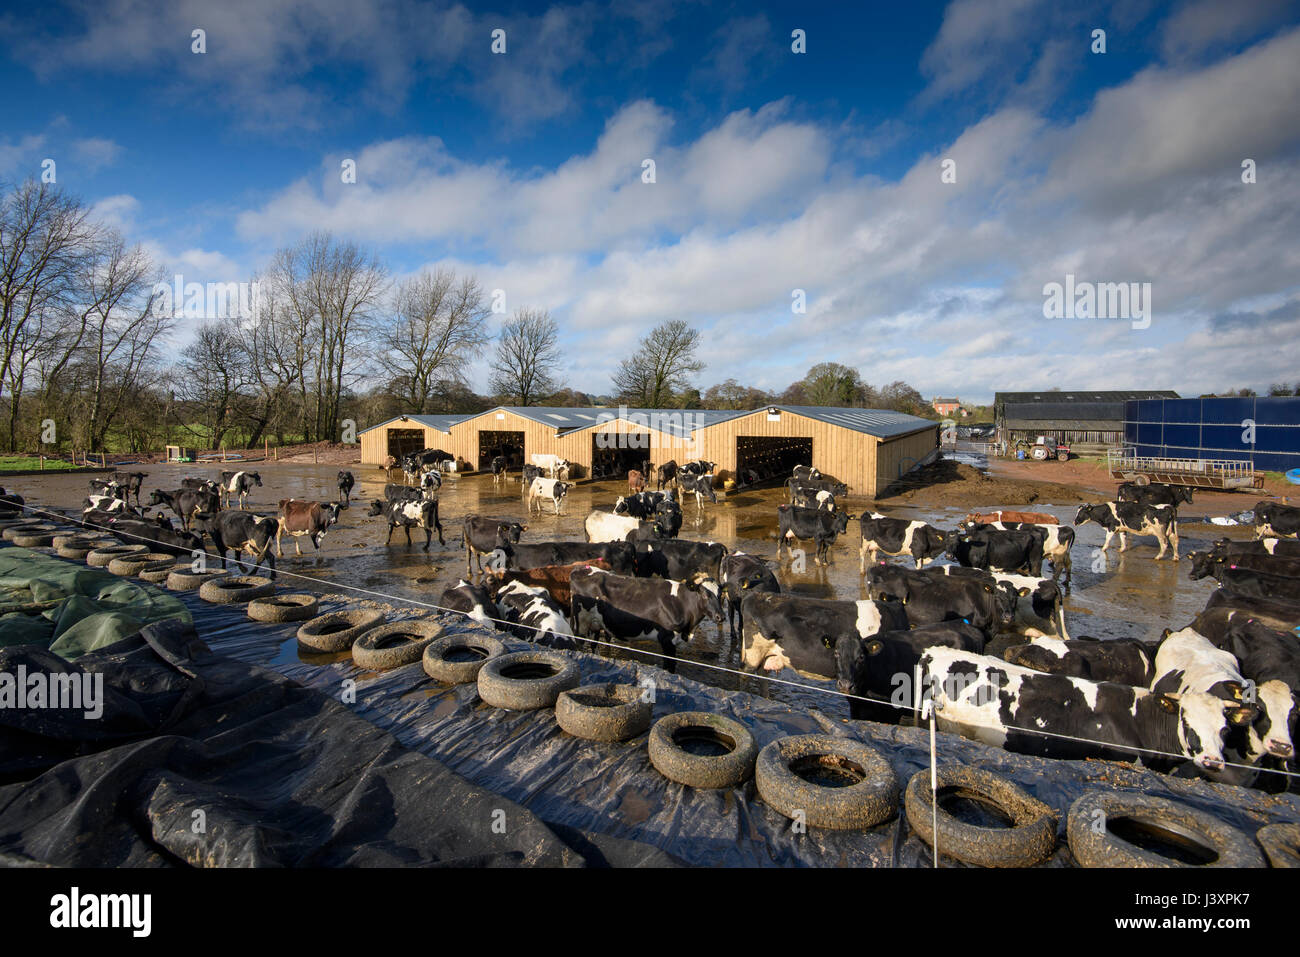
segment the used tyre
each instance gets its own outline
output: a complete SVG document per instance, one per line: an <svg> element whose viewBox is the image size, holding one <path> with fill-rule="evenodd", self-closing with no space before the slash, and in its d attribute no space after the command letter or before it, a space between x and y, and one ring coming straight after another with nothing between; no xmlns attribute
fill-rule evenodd
<svg viewBox="0 0 1300 957"><path fill-rule="evenodd" d="M488 660L478 672L477 685L480 698L491 706L507 710L523 711L549 707L554 705L560 693L577 687L581 678L577 665L564 656L550 651L537 650L507 654Z"/></svg>
<svg viewBox="0 0 1300 957"><path fill-rule="evenodd" d="M762 800L781 814L814 827L833 829L868 829L892 817L897 812L899 783L891 765L878 751L856 740L822 734L806 734L779 738L764 747L758 755L755 771L755 784Z"/></svg>
<svg viewBox="0 0 1300 957"><path fill-rule="evenodd" d="M380 625L367 631L355 640L352 649L353 661L358 667L373 671L385 670L402 666L420 660L425 648L442 634L442 626L433 620L406 620Z"/></svg>
<svg viewBox="0 0 1300 957"><path fill-rule="evenodd" d="M112 543L104 541L104 540L72 535L55 536L54 543L56 554L61 557L73 559L85 559L90 552L98 548L106 547Z"/></svg>
<svg viewBox="0 0 1300 957"><path fill-rule="evenodd" d="M166 559L162 559L145 565L138 570L136 576L143 581L155 584L160 584L166 581L175 567L177 558L169 555Z"/></svg>
<svg viewBox="0 0 1300 957"><path fill-rule="evenodd" d="M332 653L349 650L360 635L384 622L385 616L383 612L366 609L357 609L327 613L304 623L297 631L298 642L306 651Z"/></svg>
<svg viewBox="0 0 1300 957"><path fill-rule="evenodd" d="M480 670L487 661L508 654L508 649L501 640L491 635L462 634L441 637L430 643L424 650L421 666L430 677L449 684L462 684L476 681Z"/></svg>
<svg viewBox="0 0 1300 957"><path fill-rule="evenodd" d="M17 544L20 537L30 537L42 535L48 536L51 540L57 529L53 524L34 522L29 520L6 528L3 532L3 538Z"/></svg>
<svg viewBox="0 0 1300 957"><path fill-rule="evenodd" d="M201 587L203 583L213 579L225 576L226 572L221 570L200 573L192 571L192 566L183 564L175 566L165 580L165 587L174 591L190 590Z"/></svg>
<svg viewBox="0 0 1300 957"><path fill-rule="evenodd" d="M645 689L637 685L610 683L583 686L561 693L557 699L555 711L558 724L567 733L588 740L607 742L623 741L641 734L649 727L653 706L645 697Z"/></svg>
<svg viewBox="0 0 1300 957"><path fill-rule="evenodd" d="M249 618L257 621L277 623L306 620L315 617L320 609L317 597L308 593L291 593L254 599L248 603L247 612Z"/></svg>
<svg viewBox="0 0 1300 957"><path fill-rule="evenodd" d="M142 544L119 544L94 549L86 555L87 564L93 567L107 567L112 560L126 555L147 552L149 548Z"/></svg>
<svg viewBox="0 0 1300 957"><path fill-rule="evenodd" d="M1275 868L1293 868L1300 867L1300 824L1292 823L1268 824L1256 832L1256 839L1263 848L1271 866Z"/></svg>
<svg viewBox="0 0 1300 957"><path fill-rule="evenodd" d="M13 536L11 540L15 546L28 548L52 546L53 541L53 533L49 531L37 530L30 530Z"/></svg>
<svg viewBox="0 0 1300 957"><path fill-rule="evenodd" d="M137 575L144 567L164 562L175 564L175 557L167 553L159 553L146 551L118 557L113 559L107 566L107 570L113 574L125 577Z"/></svg>
<svg viewBox="0 0 1300 957"><path fill-rule="evenodd" d="M226 575L213 578L202 583L199 588L199 598L212 603L231 603L248 602L255 598L268 596L274 593L274 583L268 578L257 576L230 576Z"/></svg>
<svg viewBox="0 0 1300 957"><path fill-rule="evenodd" d="M694 788L726 788L742 783L753 774L758 748L752 735L745 726L730 718L705 712L679 712L662 717L651 729L648 741L648 752L651 763L666 778Z"/></svg>
<svg viewBox="0 0 1300 957"><path fill-rule="evenodd" d="M909 781L905 796L905 805L909 824L922 840L934 848L936 824L940 854L971 864L987 867L1027 867L1036 865L1050 857L1056 846L1057 814L1053 808L1034 798L1009 780L984 769L955 765L938 767L936 774L940 803L937 812L933 805L929 768L918 771ZM961 821L942 806L945 791L949 795L968 798L993 807L1012 824L1008 827L985 827Z"/></svg>
<svg viewBox="0 0 1300 957"><path fill-rule="evenodd" d="M1084 794L1071 805L1067 821L1067 833L1070 849L1082 867L1168 867L1195 866L1138 846L1114 832L1115 824L1122 824L1136 836L1141 834L1180 848L1188 858L1203 866L1226 867L1262 867L1265 863L1263 855L1250 837L1208 814L1178 802L1136 793L1093 790Z"/></svg>

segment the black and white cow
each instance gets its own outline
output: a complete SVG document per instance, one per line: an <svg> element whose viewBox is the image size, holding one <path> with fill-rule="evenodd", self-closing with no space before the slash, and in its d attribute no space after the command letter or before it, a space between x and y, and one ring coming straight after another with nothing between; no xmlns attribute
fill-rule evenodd
<svg viewBox="0 0 1300 957"><path fill-rule="evenodd" d="M1154 693L1183 696L1191 692L1204 692L1231 704L1240 704L1247 699L1247 681L1236 658L1231 652L1217 647L1191 627L1175 632L1167 632L1156 653L1154 678L1150 687ZM1291 733L1295 703L1290 687L1281 682L1265 682L1248 694L1259 713L1247 730L1237 755L1229 751L1230 760L1254 765L1267 755L1287 760L1295 755ZM1268 729L1263 736L1254 730L1257 723ZM1231 780L1239 780L1241 769L1233 769Z"/></svg>
<svg viewBox="0 0 1300 957"><path fill-rule="evenodd" d="M203 547L202 537L189 532L180 532L161 526L156 522L125 518L117 518L110 522L107 531L124 544L147 544L151 551L163 552L178 556L188 556Z"/></svg>
<svg viewBox="0 0 1300 957"><path fill-rule="evenodd" d="M355 478L350 471L340 470L337 476L337 484L340 500L344 502L345 506L350 503L350 494L355 484Z"/></svg>
<svg viewBox="0 0 1300 957"><path fill-rule="evenodd" d="M667 495L655 507L653 520L655 536L662 538L676 538L680 531L683 521L682 511L676 499L672 495Z"/></svg>
<svg viewBox="0 0 1300 957"><path fill-rule="evenodd" d="M729 630L734 637L743 626L742 600L748 591L774 593L781 593L781 586L767 561L738 551L723 556L719 563L719 579L727 605Z"/></svg>
<svg viewBox="0 0 1300 957"><path fill-rule="evenodd" d="M1197 616L1195 626L1199 633L1212 637L1210 629L1215 628L1207 619L1223 616L1231 612L1239 613L1235 617L1245 617L1257 619L1272 629L1293 633L1300 639L1300 603L1280 598L1257 598L1243 597L1223 588L1217 588L1210 596L1203 611Z"/></svg>
<svg viewBox="0 0 1300 957"><path fill-rule="evenodd" d="M723 617L717 581L685 582L621 576L591 568L575 570L570 577L572 596L572 620L578 635L589 638L607 638L622 641L658 640L664 656L662 665L669 673L676 670L675 652L679 644L687 644L699 624L707 618L721 625Z"/></svg>
<svg viewBox="0 0 1300 957"><path fill-rule="evenodd" d="M217 497L218 503L220 499L221 488L218 483L210 479L191 477L186 477L181 480L181 488L190 490L205 491Z"/></svg>
<svg viewBox="0 0 1300 957"><path fill-rule="evenodd" d="M1221 581L1223 572L1228 569L1246 569L1274 576L1294 578L1300 577L1300 557L1292 558L1276 557L1267 553L1231 552L1216 546L1208 551L1191 551L1188 556L1190 562L1189 579L1197 580L1210 576ZM1274 542L1281 541L1277 539L1267 539Z"/></svg>
<svg viewBox="0 0 1300 957"><path fill-rule="evenodd" d="M852 696L849 701L850 714L853 719L896 723L901 716L913 709L914 702L908 691L921 656L930 647L946 647L982 654L985 647L985 635L978 628L960 621L946 621L917 627L911 630L885 631L866 639L851 635L842 635L835 644L837 691Z"/></svg>
<svg viewBox="0 0 1300 957"><path fill-rule="evenodd" d="M867 596L874 600L897 602L905 607L909 621L913 626L958 621L977 627L988 639L1013 623L1018 599L1017 592L1013 588L1000 586L990 575L945 575L935 570L920 571L883 564L872 566L868 573Z"/></svg>
<svg viewBox="0 0 1300 957"><path fill-rule="evenodd" d="M804 483L823 479L823 473L814 467L805 465L795 465L792 470L791 481L795 482Z"/></svg>
<svg viewBox="0 0 1300 957"><path fill-rule="evenodd" d="M592 543L567 541L550 542L505 544L492 551L500 553L501 560L506 569L529 569L572 564L576 562L603 559L614 574L629 576L635 572L636 554L634 546L627 542Z"/></svg>
<svg viewBox="0 0 1300 957"><path fill-rule="evenodd" d="M613 510L614 514L642 519L651 518L654 514L655 510L664 500L668 493L653 491L642 491L633 495L621 496L616 500Z"/></svg>
<svg viewBox="0 0 1300 957"><path fill-rule="evenodd" d="M714 471L716 463L703 460L694 460L684 464L678 469L679 477L679 482L681 474L689 474L697 476L711 475Z"/></svg>
<svg viewBox="0 0 1300 957"><path fill-rule="evenodd" d="M206 490L188 489L183 488L173 491L155 490L151 493L150 506L164 505L172 509L181 521L183 529L188 530L192 516L199 511L211 513L219 511L221 507L218 496Z"/></svg>
<svg viewBox="0 0 1300 957"><path fill-rule="evenodd" d="M640 577L657 577L666 579L699 581L706 579L719 579L721 562L727 551L726 546L719 543L681 540L654 540L634 543L636 553L635 574Z"/></svg>
<svg viewBox="0 0 1300 957"><path fill-rule="evenodd" d="M544 507L544 503L548 501L552 503L556 515L560 514L562 502L572 485L557 479L539 478L534 479L528 491L528 506L530 516L533 511L534 502L537 502L539 511Z"/></svg>
<svg viewBox="0 0 1300 957"><path fill-rule="evenodd" d="M255 471L221 471L222 507L229 508L231 497L237 494L239 501L239 506L241 510L245 508L246 499L253 487L262 487L262 481L259 473Z"/></svg>
<svg viewBox="0 0 1300 957"><path fill-rule="evenodd" d="M520 581L508 581L496 589L494 599L503 620L510 624L498 626L520 638L558 649L572 649L577 647L573 630L564 609L555 601L544 587L530 586Z"/></svg>
<svg viewBox="0 0 1300 957"><path fill-rule="evenodd" d="M870 638L883 631L907 630L910 623L903 606L900 602L823 600L792 595L750 591L741 601L743 619L741 661L745 668L752 670L779 671L788 667L800 672L830 678L836 676L835 643L844 635Z"/></svg>
<svg viewBox="0 0 1300 957"><path fill-rule="evenodd" d="M1290 576L1273 574L1251 568L1242 567L1235 564L1220 567L1217 571L1218 580L1223 588L1236 595L1250 599L1274 599L1300 603L1300 578Z"/></svg>
<svg viewBox="0 0 1300 957"><path fill-rule="evenodd" d="M704 499L716 504L717 498L713 486L714 477L712 472L701 474L685 471L685 466L679 476L679 485L683 495L694 495L697 505L697 510L702 508Z"/></svg>
<svg viewBox="0 0 1300 957"><path fill-rule="evenodd" d="M946 547L947 533L922 521L888 518L880 513L866 512L859 519L861 531L860 558L860 574L865 574L868 557L872 564L876 563L878 554L882 552L889 555L912 555L916 568L921 568L944 554Z"/></svg>
<svg viewBox="0 0 1300 957"><path fill-rule="evenodd" d="M931 648L923 654L920 663L939 727L1013 752L1065 759L1141 760L1148 765L1169 767L1179 761L1163 755L1180 755L1202 771L1219 772L1225 767L1224 744L1231 730L1249 725L1257 715L1255 707L1228 703L1207 693L1193 692L1177 698L1131 686L1034 671L994 658L946 648Z"/></svg>
<svg viewBox="0 0 1300 957"><path fill-rule="evenodd" d="M443 528L439 519L439 502L430 500L407 500L373 501L366 513L370 517L383 516L388 526L388 533L384 544L389 546L394 529L400 527L405 530L408 545L412 544L411 531L412 527L423 529L426 535L426 543L423 550L429 551L433 532L437 531L440 545L446 544L443 534Z"/></svg>
<svg viewBox="0 0 1300 957"><path fill-rule="evenodd" d="M831 491L811 488L803 485L796 484L791 486L791 504L807 508L814 508L832 511L836 509L835 497Z"/></svg>
<svg viewBox="0 0 1300 957"><path fill-rule="evenodd" d="M1253 694L1245 695L1263 706L1264 713L1252 726L1269 755L1286 760L1294 757L1297 726L1296 690L1300 688L1300 645L1295 632L1287 633L1270 628L1260 621L1240 615L1230 621L1220 639L1211 642L1232 655L1244 677L1254 684Z"/></svg>
<svg viewBox="0 0 1300 957"><path fill-rule="evenodd" d="M993 577L1001 586L1013 589L1017 595L1014 629L1026 635L1047 634L1069 640L1064 614L1064 598L1060 587L1052 578L1019 575L1003 572L993 572Z"/></svg>
<svg viewBox="0 0 1300 957"><path fill-rule="evenodd" d="M456 584L445 589L439 600L439 606L444 609L460 613L482 625L495 628L502 615L486 588L474 584L461 578Z"/></svg>
<svg viewBox="0 0 1300 957"><path fill-rule="evenodd" d="M526 464L522 466L521 475L521 485L525 495L535 479L546 476L545 470L539 466L531 464Z"/></svg>
<svg viewBox="0 0 1300 957"><path fill-rule="evenodd" d="M111 515L139 517L141 513L129 505L126 500L112 495L91 494L86 497L82 505L83 514L95 510Z"/></svg>
<svg viewBox="0 0 1300 957"><path fill-rule="evenodd" d="M502 547L517 544L522 533L527 530L527 525L503 519L492 518L472 513L463 517L462 542L466 551L466 576L472 576L471 557L477 558L478 572L482 574L483 564L483 557Z"/></svg>
<svg viewBox="0 0 1300 957"><path fill-rule="evenodd" d="M107 480L92 478L88 481L89 497L106 497L119 499L125 502L129 502L129 495L125 485L114 480Z"/></svg>
<svg viewBox="0 0 1300 957"><path fill-rule="evenodd" d="M1265 501L1257 502L1254 509L1255 531L1255 539L1268 537L1287 538L1300 538L1300 507Z"/></svg>
<svg viewBox="0 0 1300 957"><path fill-rule="evenodd" d="M780 560L783 545L793 558L792 541L811 541L814 545L814 562L823 565L829 564L828 553L838 536L846 532L849 514L843 511L830 512L784 504L778 506L778 526L777 559Z"/></svg>
<svg viewBox="0 0 1300 957"><path fill-rule="evenodd" d="M120 486L127 497L133 496L138 507L140 504L140 493L143 480L148 477L148 473L141 472L115 471L110 475L110 480Z"/></svg>
<svg viewBox="0 0 1300 957"><path fill-rule="evenodd" d="M1246 541L1234 541L1225 537L1216 541L1210 547L1210 554L1216 557L1231 557L1237 555L1262 555L1285 559L1300 559L1300 540L1284 539L1271 537Z"/></svg>
<svg viewBox="0 0 1300 957"><path fill-rule="evenodd" d="M1177 513L1172 507L1145 505L1128 502L1112 502L1080 506L1073 524L1078 526L1091 521L1100 525L1107 532L1102 551L1108 550L1113 537L1118 534L1121 542L1120 552L1127 551L1127 535L1150 535L1156 538L1160 547L1154 559L1161 560L1167 548L1172 548L1172 560L1179 561L1178 542Z"/></svg>
<svg viewBox="0 0 1300 957"><path fill-rule="evenodd" d="M1042 550L1044 557L1052 563L1054 580L1060 579L1064 572L1064 577L1060 584L1068 587L1072 577L1072 562L1070 552L1076 538L1074 529L1068 525L1021 522L998 522L982 523L966 521L958 524L960 528L972 535L985 528L1000 530L1029 530L1040 529L1043 534Z"/></svg>
<svg viewBox="0 0 1300 957"><path fill-rule="evenodd" d="M670 485L677 482L678 466L674 459L669 461L659 466L656 471L657 489L662 490L665 485Z"/></svg>
<svg viewBox="0 0 1300 957"><path fill-rule="evenodd" d="M229 569L229 562L226 557L227 550L231 551L233 560L250 571L266 563L269 569L269 578L276 579L276 559L272 548L279 523L274 517L260 516L244 511L221 511L215 512L199 511L192 515L192 528L196 533L210 537L225 569ZM252 565L240 562L240 555L245 553L253 557Z"/></svg>
<svg viewBox="0 0 1300 957"><path fill-rule="evenodd" d="M505 456L499 455L492 458L490 466L492 472L494 485L500 484L505 478L508 465L508 461Z"/></svg>
<svg viewBox="0 0 1300 957"><path fill-rule="evenodd" d="M1036 636L1028 644L1009 646L1002 655L1009 663L1042 672L1149 688L1155 676L1154 660L1159 643L1128 639L1101 640L1090 638L1064 640L1054 636Z"/></svg>
<svg viewBox="0 0 1300 957"><path fill-rule="evenodd" d="M1191 487L1157 483L1141 486L1131 482L1124 482L1118 486L1116 500L1122 502L1131 502L1146 505L1164 505L1176 508L1182 503L1193 503L1193 491Z"/></svg>
<svg viewBox="0 0 1300 957"><path fill-rule="evenodd" d="M442 483L442 473L435 468L426 468L420 475L417 484L422 498L428 501L434 501L438 499Z"/></svg>
<svg viewBox="0 0 1300 957"><path fill-rule="evenodd" d="M945 555L963 566L991 571L1024 572L1037 578L1041 576L1045 532L1040 528L1030 529L1006 530L986 529L978 533L968 534L957 532L949 533Z"/></svg>

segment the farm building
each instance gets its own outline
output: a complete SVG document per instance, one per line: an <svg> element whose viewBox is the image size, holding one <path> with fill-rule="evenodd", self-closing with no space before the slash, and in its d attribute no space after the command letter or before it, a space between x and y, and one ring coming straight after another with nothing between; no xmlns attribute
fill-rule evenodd
<svg viewBox="0 0 1300 957"><path fill-rule="evenodd" d="M415 440L414 429L422 427L427 448L440 448L484 471L495 455L505 454L515 467L538 454L554 454L570 461L574 479L623 476L629 468L702 458L716 463L716 479L723 483L742 469L753 469L763 478L789 472L795 464L809 464L850 486L852 495L871 497L912 468L934 456L938 443L937 421L885 410L820 407L773 406L753 411L502 407L471 416L413 416L390 420L361 433L363 464L379 465Z"/></svg>
<svg viewBox="0 0 1300 957"><path fill-rule="evenodd" d="M1174 391L1137 390L1133 391L1087 391L1001 392L995 393L995 418L998 440L1013 446L1022 439L1032 442L1038 436L1045 436L1067 444L1109 446L1120 444L1124 437L1125 401L1179 397Z"/></svg>
<svg viewBox="0 0 1300 957"><path fill-rule="evenodd" d="M1136 455L1152 458L1248 462L1257 470L1287 471L1300 466L1300 397L1257 397L1252 396L1132 401L1126 403L1125 444L1134 448Z"/></svg>

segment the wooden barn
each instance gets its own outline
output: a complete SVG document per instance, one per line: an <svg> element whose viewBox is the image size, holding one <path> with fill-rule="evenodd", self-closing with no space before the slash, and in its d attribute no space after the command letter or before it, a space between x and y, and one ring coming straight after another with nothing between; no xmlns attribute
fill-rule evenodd
<svg viewBox="0 0 1300 957"><path fill-rule="evenodd" d="M812 465L850 487L852 495L871 497L909 470L933 456L938 446L938 422L887 410L816 407L771 406L751 412L727 410L672 410L501 406L472 416L401 416L361 432L362 464L381 466L388 455L396 457L419 448L439 448L468 462L470 469L486 471L495 455L505 455L515 469L536 454L556 454L572 463L572 479L624 477L628 469L701 459L715 462L718 483L737 476L738 469L752 470L763 480L788 475L795 464Z"/></svg>
<svg viewBox="0 0 1300 957"><path fill-rule="evenodd" d="M695 432L700 457L716 463L717 478L724 481L749 468L757 472L760 480L789 473L795 464L811 465L849 487L851 496L873 498L905 473L936 456L939 422L888 410L800 406L773 406L750 412L734 413Z"/></svg>

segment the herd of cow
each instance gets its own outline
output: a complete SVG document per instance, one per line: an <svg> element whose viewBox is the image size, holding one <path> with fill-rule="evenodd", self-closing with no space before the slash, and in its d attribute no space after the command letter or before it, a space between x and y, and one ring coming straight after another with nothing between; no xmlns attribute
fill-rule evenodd
<svg viewBox="0 0 1300 957"><path fill-rule="evenodd" d="M583 642L658 643L667 671L704 621L727 625L745 671L773 674L786 668L836 682L854 718L893 722L929 704L941 726L1012 750L1046 756L1137 758L1154 767L1186 768L1219 780L1251 784L1260 772L1293 767L1300 673L1300 508L1265 501L1256 505L1254 541L1218 540L1209 551L1189 553L1191 578L1213 577L1221 584L1192 623L1152 641L1069 636L1063 595L1070 586L1075 529L1046 514L1003 511L970 514L953 530L870 511L854 517L837 504L849 489L807 466L796 466L788 482L790 503L778 505L775 562L716 543L681 539L682 496L715 503L713 462L660 465L655 490L648 489L649 467L628 472L628 494L585 517L583 541L526 541L527 523L470 513L461 521L466 575L442 594L440 605L520 637L562 648ZM354 476L341 470L335 503L281 500L275 516L258 516L244 509L248 493L262 484L257 471L222 472L220 482L186 478L177 490L154 490L141 506L142 473L118 473L92 484L82 522L181 556L201 548L206 535L225 564L227 550L274 569L282 534L309 538L315 548L350 500ZM1124 483L1112 502L1079 506L1074 524L1096 523L1126 551L1129 536L1154 536L1163 556L1179 561L1178 507L1192 498L1187 488ZM457 464L439 449L404 459L405 484L388 484L366 513L388 523L387 545L396 528L424 530L427 552L434 532L446 544L438 509L444 469ZM859 523L859 568L867 597L859 601L809 598L784 590L776 574L804 543L813 562L824 564L851 521ZM558 515L569 487L567 461L536 455L521 476L529 513L548 500ZM505 480L505 459L492 462L494 484ZM911 567L885 562L885 556L911 557ZM1002 655L985 654L997 640ZM179 529L160 510L171 509Z"/></svg>

